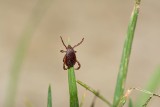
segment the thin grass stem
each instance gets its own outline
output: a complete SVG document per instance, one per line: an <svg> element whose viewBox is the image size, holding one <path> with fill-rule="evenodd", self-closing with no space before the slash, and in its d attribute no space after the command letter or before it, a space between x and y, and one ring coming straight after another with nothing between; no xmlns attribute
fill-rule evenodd
<svg viewBox="0 0 160 107"><path fill-rule="evenodd" d="M153 97L159 97L160 99L160 95L158 94L153 93L147 90L146 90L139 88L131 88L127 90L127 91L121 99L117 107L123 107L123 106L126 102L133 90L140 91L141 92L149 95L149 98L141 105L138 107L143 107L141 106L146 107L150 101ZM133 106L133 105L132 104L132 106ZM136 107L137 107L137 106L136 105Z"/></svg>
<svg viewBox="0 0 160 107"><path fill-rule="evenodd" d="M160 67L158 67L154 72L153 74L147 83L146 87L144 88L147 90L151 92L155 92L156 90L160 85ZM137 107L143 105L145 102L150 96L146 94L142 94L144 93L140 94L140 95L137 99L136 103L135 103Z"/></svg>
<svg viewBox="0 0 160 107"><path fill-rule="evenodd" d="M112 107L112 104L107 100L105 99L107 98L105 98L97 91L92 88L86 84L82 82L79 80L77 80L77 83L81 85L81 86L85 88L91 92L103 101L110 107Z"/></svg>

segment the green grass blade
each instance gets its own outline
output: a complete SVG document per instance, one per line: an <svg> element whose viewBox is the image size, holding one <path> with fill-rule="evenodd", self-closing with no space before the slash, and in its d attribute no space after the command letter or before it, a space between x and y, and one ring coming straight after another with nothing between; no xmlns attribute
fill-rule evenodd
<svg viewBox="0 0 160 107"><path fill-rule="evenodd" d="M160 68L159 66L157 70L156 68L156 71L154 73L151 77L145 89L146 90L151 92L154 93L159 86L160 88ZM151 95L142 93L139 97L138 99L137 97L136 106L137 107L139 107L143 105L144 103L145 105L145 103L150 96Z"/></svg>
<svg viewBox="0 0 160 107"><path fill-rule="evenodd" d="M91 92L103 101L110 107L112 107L111 103L107 100L97 91L92 88L86 84L78 80L77 79L77 83L81 85L81 86L85 88Z"/></svg>
<svg viewBox="0 0 160 107"><path fill-rule="evenodd" d="M16 98L16 92L18 84L19 77L21 69L22 64L25 57L25 55L27 51L28 46L31 40L32 36L34 32L38 26L41 20L44 15L44 14L51 3L51 0L45 0L47 1L41 0L39 0L37 3L37 4L33 10L32 14L29 20L28 20L27 24L24 28L24 31L23 29L21 36L22 34L22 38L20 39L20 43L18 45L16 52L11 69L10 74L9 81L6 93L7 93L6 96L5 103L4 107L14 107L14 103Z"/></svg>
<svg viewBox="0 0 160 107"><path fill-rule="evenodd" d="M52 97L51 86L49 84L48 93L48 100L47 107L52 107Z"/></svg>
<svg viewBox="0 0 160 107"><path fill-rule="evenodd" d="M95 103L96 103L97 96L95 95L93 99L90 107L95 107ZM99 94L99 93L98 92L98 94Z"/></svg>
<svg viewBox="0 0 160 107"><path fill-rule="evenodd" d="M125 104L128 98L128 96L124 95L120 100L116 107L123 107Z"/></svg>
<svg viewBox="0 0 160 107"><path fill-rule="evenodd" d="M129 61L132 45L133 40L134 36L134 34L136 26L139 10L140 0L137 0L134 7L131 17L130 21L129 22L127 34L126 39L124 45L121 61L120 67L118 75L117 82L115 90L113 103L113 107L117 107L118 104L120 100L124 93L125 83L127 75Z"/></svg>
<svg viewBox="0 0 160 107"><path fill-rule="evenodd" d="M133 104L132 99L129 99L129 102L128 107L133 107Z"/></svg>
<svg viewBox="0 0 160 107"><path fill-rule="evenodd" d="M80 103L80 107L84 107L83 106L86 96L86 90L83 95Z"/></svg>
<svg viewBox="0 0 160 107"><path fill-rule="evenodd" d="M69 86L70 100L70 107L79 107L78 94L77 90L76 79L74 69L74 67L70 67L72 68L68 69L68 82Z"/></svg>

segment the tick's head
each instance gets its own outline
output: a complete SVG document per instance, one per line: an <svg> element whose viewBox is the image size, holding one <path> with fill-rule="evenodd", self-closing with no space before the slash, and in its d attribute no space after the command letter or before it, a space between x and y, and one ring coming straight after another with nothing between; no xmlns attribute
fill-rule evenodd
<svg viewBox="0 0 160 107"><path fill-rule="evenodd" d="M68 45L67 49L72 49L71 45Z"/></svg>

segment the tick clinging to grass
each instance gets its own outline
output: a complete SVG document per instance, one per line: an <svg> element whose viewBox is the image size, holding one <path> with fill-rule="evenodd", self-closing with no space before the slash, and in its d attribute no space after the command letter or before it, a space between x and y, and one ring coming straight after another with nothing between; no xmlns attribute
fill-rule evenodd
<svg viewBox="0 0 160 107"><path fill-rule="evenodd" d="M84 40L84 38L80 41L82 42L80 42L76 45L73 46L73 47L70 45L66 46L61 36L60 37L63 44L66 49L66 51L62 50L60 50L60 52L65 53L66 53L63 59L63 69L65 70L69 69L69 68L74 66L77 61L78 67L74 69L76 70L80 69L81 65L77 59L76 57L76 53L75 55L76 51L75 52L74 48L80 45ZM67 68L65 66L66 64Z"/></svg>

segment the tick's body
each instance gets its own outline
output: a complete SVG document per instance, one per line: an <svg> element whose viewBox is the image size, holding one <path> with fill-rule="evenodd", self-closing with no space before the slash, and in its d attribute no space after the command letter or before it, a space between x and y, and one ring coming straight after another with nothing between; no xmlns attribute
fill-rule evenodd
<svg viewBox="0 0 160 107"><path fill-rule="evenodd" d="M74 51L74 48L81 44L83 42L84 38L83 37L82 41L73 47L71 47L71 45L66 46L63 41L62 37L61 36L61 40L66 49L66 51L63 50L59 51L63 53L64 51L66 53L63 59L63 69L65 70L69 69L69 68L74 66L77 61L78 65L78 68L75 69L78 70L81 66L79 62L76 57L76 53L75 55L76 51ZM67 69L65 66L65 65L68 67Z"/></svg>
<svg viewBox="0 0 160 107"><path fill-rule="evenodd" d="M72 47L70 46L68 46L68 48L64 57L65 59L65 63L67 67L68 65L68 68L73 67L75 65L76 61L76 56L74 51Z"/></svg>

